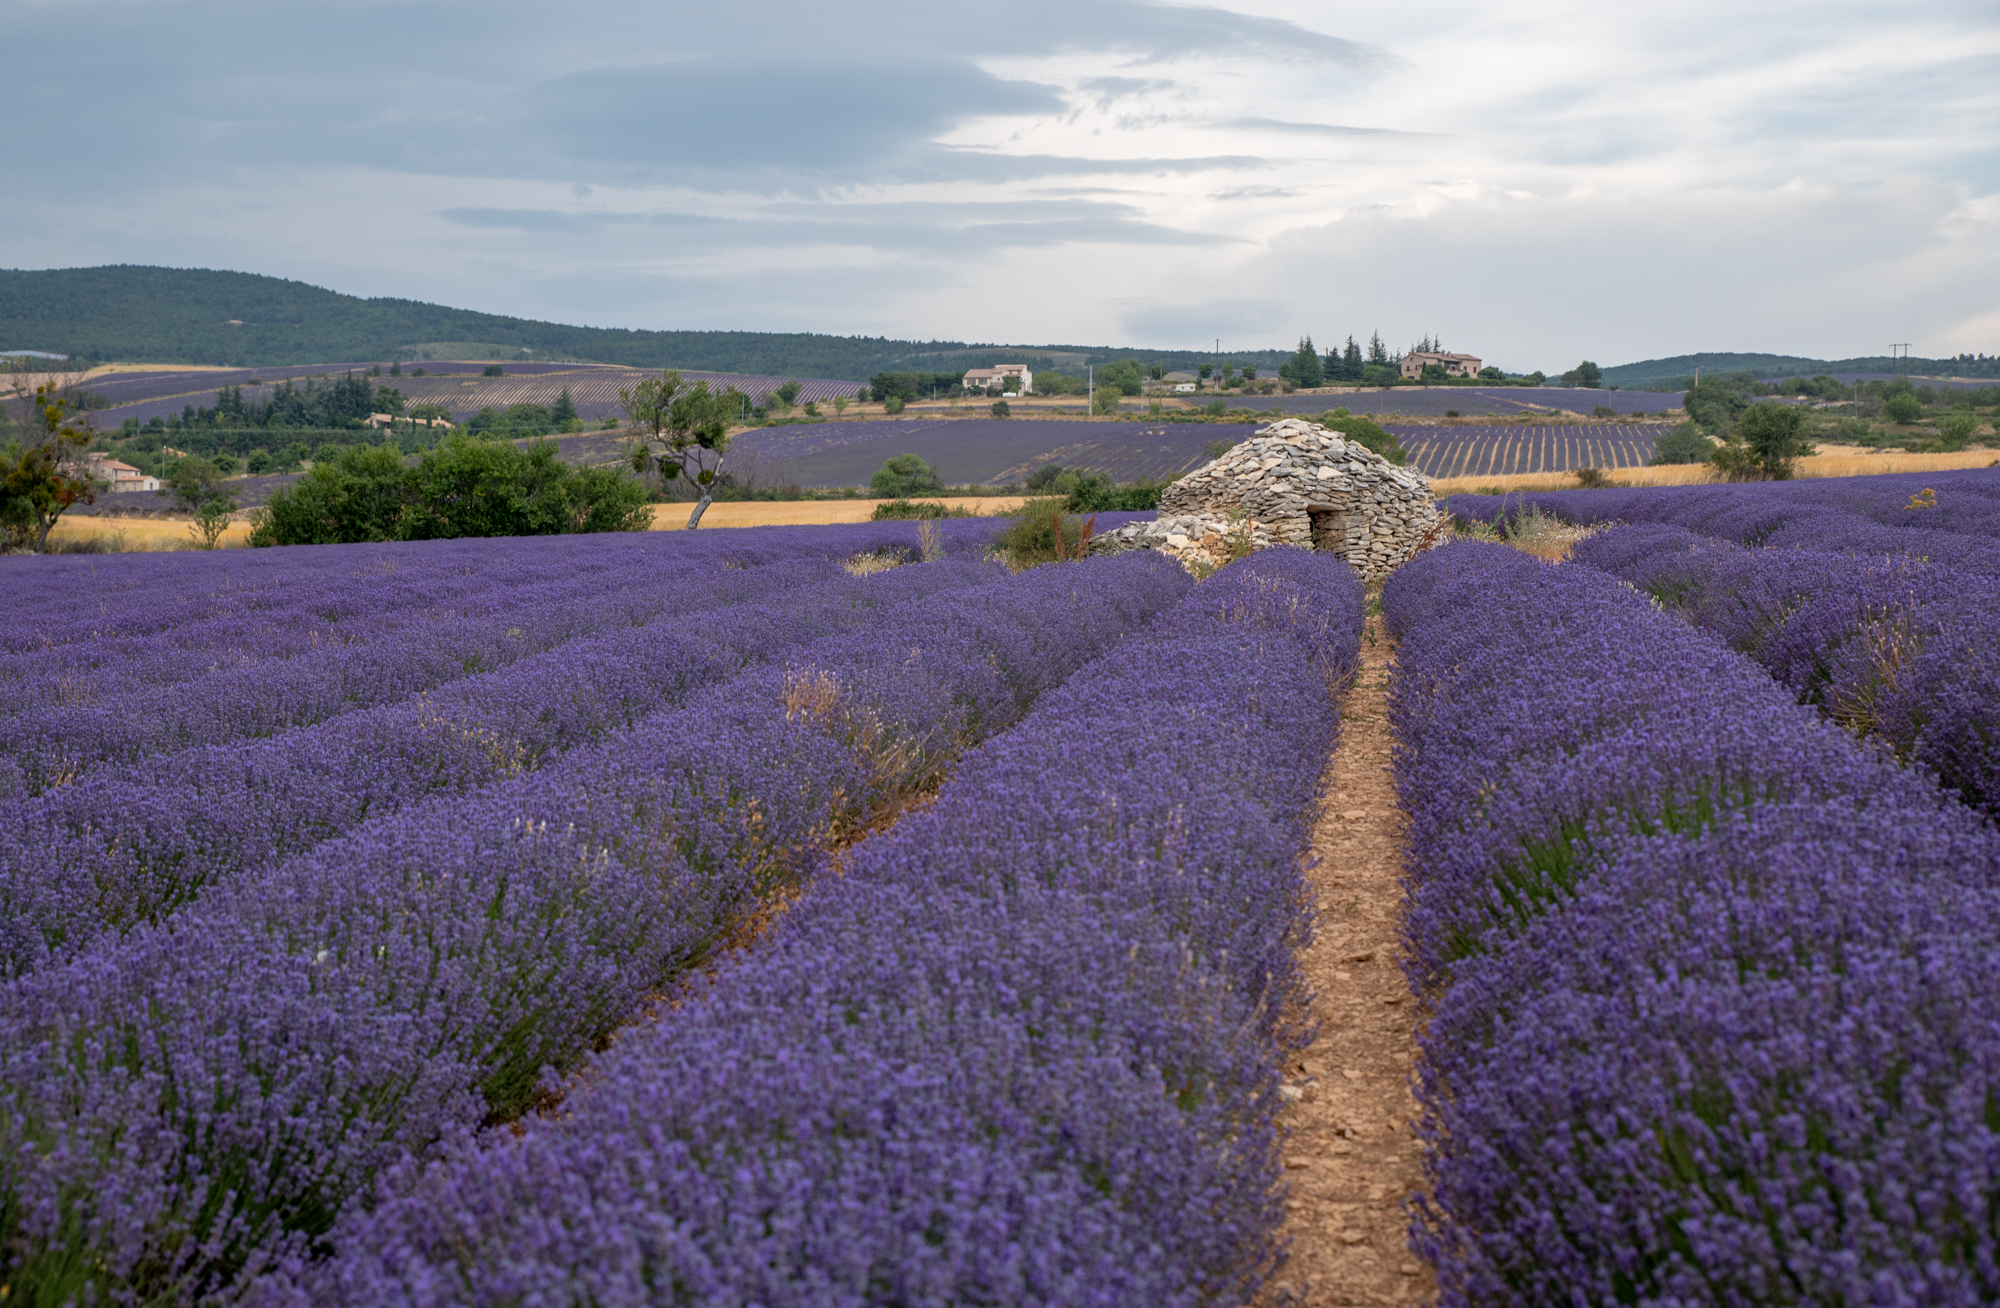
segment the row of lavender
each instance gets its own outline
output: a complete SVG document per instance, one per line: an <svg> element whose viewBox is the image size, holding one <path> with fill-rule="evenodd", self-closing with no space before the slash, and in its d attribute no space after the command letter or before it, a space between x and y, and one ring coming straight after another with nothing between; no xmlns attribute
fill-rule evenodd
<svg viewBox="0 0 2000 1308"><path fill-rule="evenodd" d="M761 665L526 776L379 818L292 860L246 869L181 912L0 989L0 1236L13 1292L32 1303L98 1297L170 1302L232 1296L278 1265L307 1256L391 1163L425 1156L443 1136L520 1112L682 969L702 958L762 891L810 872L831 842L932 783L966 746L1005 726L1119 635L1173 605L1191 584L1172 564L1148 555L1044 570L965 589L965 564L911 566L865 583L922 589L956 573L960 586L878 611L858 628L779 653L793 633L783 628Z"/></svg>
<svg viewBox="0 0 2000 1308"><path fill-rule="evenodd" d="M1977 815L1795 701L1754 663L1657 609L1646 596L1589 567L1552 567L1498 546L1455 544L1412 561L1385 588L1384 613L1402 645L1391 710L1401 742L1397 784L1410 813L1408 941L1412 984L1431 1001L1421 1093L1433 1196L1414 1236L1438 1270L1445 1303L1987 1303L2000 1289L2000 955L2000 839Z"/></svg>
<svg viewBox="0 0 2000 1308"><path fill-rule="evenodd" d="M199 702L235 704L246 696L282 705L287 695L244 680L276 660L309 658L291 696L313 702L314 688L330 680L367 695L367 677L342 675L339 664L358 647L396 638L439 646L440 679L496 664L564 638L565 623L590 625L600 608L609 616L626 593L686 574L805 557L831 558L880 550L911 551L916 542L910 526L883 524L840 530L802 528L728 536L645 534L221 553L169 556L141 569L127 556L77 561L10 560L0 622L0 712L39 711L46 735L90 738L125 722L136 736L127 751L196 734L209 738L227 727L203 722ZM10 749L35 736L29 724L8 723ZM979 551L962 530L953 538L960 555ZM568 603L580 592L603 598L600 606ZM155 725L193 712L195 726ZM339 708L283 708L294 715Z"/></svg>
<svg viewBox="0 0 2000 1308"><path fill-rule="evenodd" d="M1909 557L1878 558L1823 550L1746 548L1670 526L1637 525L1598 532L1575 547L1571 561L1597 567L1646 591L1663 606L1756 660L1794 695L1855 732L1886 742L1901 759L1934 772L1969 804L2000 814L2000 575L1977 573Z"/></svg>
<svg viewBox="0 0 2000 1308"><path fill-rule="evenodd" d="M965 756L933 805L850 851L839 877L823 877L757 949L731 960L707 990L621 1042L554 1115L457 1145L447 1162L405 1172L387 1202L334 1224L334 1259L270 1282L271 1300L304 1303L988 1303L1188 1305L1249 1300L1272 1262L1280 1205L1276 1075L1301 985L1293 957L1311 921L1298 859L1321 765L1338 727L1332 692L1356 665L1362 590L1346 566L1304 553L1274 552L1231 566L1159 621L1046 697L1018 727Z"/></svg>
<svg viewBox="0 0 2000 1308"><path fill-rule="evenodd" d="M205 892L428 799L464 794L542 768L566 753L683 702L689 695L821 637L870 623L880 609L934 593L992 582L1002 573L996 565L946 561L858 579L825 561L803 560L751 569L695 573L678 581L682 613L569 643L495 672L455 682L437 693L360 712L261 741L188 750L92 776L38 798L0 806L0 975L25 973L88 947L99 938L167 917Z"/></svg>
<svg viewBox="0 0 2000 1308"><path fill-rule="evenodd" d="M1533 511L1581 525L1644 523L1677 526L1704 535L1749 546L1831 549L1859 553L1916 555L1941 563L2000 576L2000 471L1982 469L1733 485L1451 496L1449 508L1456 518L1501 526Z"/></svg>

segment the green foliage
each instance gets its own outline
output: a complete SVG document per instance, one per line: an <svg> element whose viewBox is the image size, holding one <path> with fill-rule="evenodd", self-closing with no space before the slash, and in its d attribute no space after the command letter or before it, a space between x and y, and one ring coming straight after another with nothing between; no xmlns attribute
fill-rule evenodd
<svg viewBox="0 0 2000 1308"><path fill-rule="evenodd" d="M1407 453L1400 445L1396 437L1366 417L1348 414L1345 410L1336 410L1322 415L1319 421L1321 425L1340 433L1347 439L1354 441L1382 456L1393 464L1401 465L1407 462Z"/></svg>
<svg viewBox="0 0 2000 1308"><path fill-rule="evenodd" d="M896 372L886 371L877 373L870 378L869 388L875 398L886 402L893 399L905 402L912 400L928 398L935 392L945 392L962 385L963 373L913 372Z"/></svg>
<svg viewBox="0 0 2000 1308"><path fill-rule="evenodd" d="M1115 387L1100 384L1091 397L1091 412L1096 415L1104 415L1117 412L1122 393Z"/></svg>
<svg viewBox="0 0 2000 1308"><path fill-rule="evenodd" d="M1676 426L1656 438L1655 451L1648 463L1654 466L1706 463L1716 447L1715 442L1693 423Z"/></svg>
<svg viewBox="0 0 2000 1308"><path fill-rule="evenodd" d="M1420 370L1420 380L1426 384L1444 384L1448 379L1448 375L1441 364L1433 363L1425 363Z"/></svg>
<svg viewBox="0 0 2000 1308"><path fill-rule="evenodd" d="M544 406L523 402L501 410L486 406L466 424L468 431L490 438L513 439L546 435L558 429L558 424L551 411Z"/></svg>
<svg viewBox="0 0 2000 1308"><path fill-rule="evenodd" d="M1807 412L1791 405L1767 402L1751 405L1737 420L1730 439L1711 453L1710 461L1732 481L1791 478L1795 459L1813 454L1815 449L1806 438Z"/></svg>
<svg viewBox="0 0 2000 1308"><path fill-rule="evenodd" d="M1326 379L1326 371L1309 335L1301 338L1297 351L1292 358L1280 366L1279 373L1280 377L1294 382L1301 387L1316 387L1322 385Z"/></svg>
<svg viewBox="0 0 2000 1308"><path fill-rule="evenodd" d="M1940 450L1944 452L1957 452L1965 449L1978 425L1976 418L1968 413L1950 415L1941 419L1938 424Z"/></svg>
<svg viewBox="0 0 2000 1308"><path fill-rule="evenodd" d="M1596 389L1601 387L1603 383L1602 369L1592 361L1584 360L1574 369L1567 371L1563 376L1562 381L1565 386L1589 389Z"/></svg>
<svg viewBox="0 0 2000 1308"><path fill-rule="evenodd" d="M251 545L316 544L515 535L539 535L648 529L652 521L645 488L617 468L572 469L558 459L553 443L539 442L524 451L507 442L483 442L456 435L409 466L390 448L355 446L316 466L291 487L278 491L256 518Z"/></svg>
<svg viewBox="0 0 2000 1308"><path fill-rule="evenodd" d="M169 460L159 495L173 495L177 507L193 515L195 540L203 549L215 549L237 506L234 496L223 481L226 471L218 462L198 457Z"/></svg>
<svg viewBox="0 0 2000 1308"><path fill-rule="evenodd" d="M559 426L578 419L579 415L575 407L567 387L561 391L558 401L550 413L551 420Z"/></svg>
<svg viewBox="0 0 2000 1308"><path fill-rule="evenodd" d="M94 437L87 423L75 420L75 406L54 384L41 384L28 396L25 382L16 381L15 393L29 408L20 433L0 454L0 537L9 551L47 551L49 534L61 514L75 503L94 503L97 488L82 459Z"/></svg>
<svg viewBox="0 0 2000 1308"><path fill-rule="evenodd" d="M1086 521L1066 512L1066 500L1057 498L1039 498L1026 501L1009 515L1013 523L998 541L1015 567L1027 567L1049 562L1077 560L1087 555L1089 540L1094 530L1094 519Z"/></svg>
<svg viewBox="0 0 2000 1308"><path fill-rule="evenodd" d="M942 502L904 499L892 499L877 505L871 515L871 520L925 520L947 518L966 518L975 516L969 509L956 506L946 506Z"/></svg>
<svg viewBox="0 0 2000 1308"><path fill-rule="evenodd" d="M1216 439L1206 443L1204 450L1206 457L1211 460L1219 458L1238 443L1235 439Z"/></svg>
<svg viewBox="0 0 2000 1308"><path fill-rule="evenodd" d="M1921 420L1923 413L1922 402L1913 394L1904 393L1891 395L1884 404L1884 412L1890 421L1904 425L1914 424Z"/></svg>
<svg viewBox="0 0 2000 1308"><path fill-rule="evenodd" d="M914 495L933 494L943 490L943 484L936 471L916 454L903 454L890 457L871 477L871 490L878 496L895 499L907 499Z"/></svg>
<svg viewBox="0 0 2000 1308"><path fill-rule="evenodd" d="M1719 437L1728 433L1737 415L1749 407L1751 395L1756 393L1754 378L1743 375L1727 379L1707 377L1698 386L1688 389L1683 396L1683 406L1691 421Z"/></svg>
<svg viewBox="0 0 2000 1308"><path fill-rule="evenodd" d="M1372 387L1394 386L1400 378L1400 373L1394 366L1383 363L1366 365L1363 369L1360 381L1362 385Z"/></svg>
<svg viewBox="0 0 2000 1308"><path fill-rule="evenodd" d="M697 501L688 525L693 530L713 498L713 484L728 454L730 424L740 413L747 399L732 387L712 391L706 379L687 383L678 369L668 369L658 377L647 377L637 387L620 390L621 403L629 419L640 427L644 436L631 455L632 469L641 474L655 468L665 481L685 477L697 487Z"/></svg>
<svg viewBox="0 0 2000 1308"><path fill-rule="evenodd" d="M1592 416L1600 419L1613 418L1620 416L1616 409L1607 405L1598 405L1594 407Z"/></svg>
<svg viewBox="0 0 2000 1308"><path fill-rule="evenodd" d="M1109 391L1125 396L1138 396L1142 390L1142 367L1137 359L1124 359L1096 369L1096 392L1101 395Z"/></svg>
<svg viewBox="0 0 2000 1308"><path fill-rule="evenodd" d="M1147 511L1157 509L1162 485L1145 479L1123 486L1117 485L1108 474L1098 473L1064 474L1073 478L1073 484L1066 488L1060 477L1052 488L1060 493L1066 490L1065 507L1070 513L1089 513L1119 511Z"/></svg>
<svg viewBox="0 0 2000 1308"><path fill-rule="evenodd" d="M891 395L884 402L884 410L886 414L893 415L902 413L906 406L906 402L902 397Z"/></svg>
<svg viewBox="0 0 2000 1308"><path fill-rule="evenodd" d="M488 377L499 377L504 375L504 367L500 364L487 364L482 371L482 375Z"/></svg>
<svg viewBox="0 0 2000 1308"><path fill-rule="evenodd" d="M993 402L990 407L990 411L993 417L1000 418L1010 417L1010 406L1004 398Z"/></svg>

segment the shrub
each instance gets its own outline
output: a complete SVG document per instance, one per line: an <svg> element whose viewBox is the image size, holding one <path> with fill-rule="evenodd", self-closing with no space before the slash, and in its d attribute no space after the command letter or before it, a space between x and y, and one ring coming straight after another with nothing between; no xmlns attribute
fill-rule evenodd
<svg viewBox="0 0 2000 1308"><path fill-rule="evenodd" d="M1962 451L1968 444L1977 425L1976 419L1971 414L1955 414L1940 420L1938 427L1940 449L1946 452Z"/></svg>
<svg viewBox="0 0 2000 1308"><path fill-rule="evenodd" d="M1707 461L1716 447L1714 442L1696 426L1689 424L1674 427L1656 439L1655 453L1648 463L1654 466L1703 463Z"/></svg>
<svg viewBox="0 0 2000 1308"><path fill-rule="evenodd" d="M502 365L496 363L485 366L482 372L482 376L493 377L504 376L504 369Z"/></svg>
<svg viewBox="0 0 2000 1308"><path fill-rule="evenodd" d="M1573 470L1582 489L1601 489L1610 487L1614 484L1603 470L1593 467L1584 467Z"/></svg>
<svg viewBox="0 0 2000 1308"><path fill-rule="evenodd" d="M876 505L870 520L897 520L955 518L965 518L974 516L970 511L962 507L945 505L941 502L903 499L895 499Z"/></svg>
<svg viewBox="0 0 2000 1308"><path fill-rule="evenodd" d="M990 407L991 415L997 418L1005 418L1010 416L1010 406L1005 399L994 400Z"/></svg>
<svg viewBox="0 0 2000 1308"><path fill-rule="evenodd" d="M893 395L884 400L884 411L888 414L901 414L905 408L905 400L900 396Z"/></svg>
<svg viewBox="0 0 2000 1308"><path fill-rule="evenodd" d="M456 435L422 456L413 468L392 448L351 446L319 465L291 487L280 490L257 516L249 542L253 545L319 544L644 530L652 525L644 487L622 469L605 467L576 470L558 460L554 444L538 443L524 452L507 442L480 442Z"/></svg>
<svg viewBox="0 0 2000 1308"><path fill-rule="evenodd" d="M1897 394L1889 397L1884 406L1884 412L1891 421L1906 425L1918 422L1922 416L1922 403L1912 394Z"/></svg>
<svg viewBox="0 0 2000 1308"><path fill-rule="evenodd" d="M1037 498L1026 501L1009 515L1014 522L996 543L1006 551L1015 568L1022 568L1055 561L1072 561L1086 556L1095 520L1085 521L1068 514L1066 499Z"/></svg>
<svg viewBox="0 0 2000 1308"><path fill-rule="evenodd" d="M1320 425L1341 433L1346 439L1358 443L1398 465L1406 463L1407 454L1400 445L1396 437L1366 417L1347 415L1343 409L1321 415Z"/></svg>
<svg viewBox="0 0 2000 1308"><path fill-rule="evenodd" d="M905 499L918 494L934 494L942 490L942 482L936 472L921 457L914 454L902 454L890 458L871 476L870 487L875 494L888 498Z"/></svg>
<svg viewBox="0 0 2000 1308"><path fill-rule="evenodd" d="M1592 416L1598 418L1614 418L1619 416L1617 410L1607 405L1598 405L1594 407Z"/></svg>

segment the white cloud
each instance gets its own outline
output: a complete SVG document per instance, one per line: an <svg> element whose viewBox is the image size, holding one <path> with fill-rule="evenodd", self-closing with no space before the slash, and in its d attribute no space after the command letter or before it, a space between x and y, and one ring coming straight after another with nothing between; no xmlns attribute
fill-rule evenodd
<svg viewBox="0 0 2000 1308"><path fill-rule="evenodd" d="M1112 0L1082 6L1027 0L996 24L990 7L963 3L665 5L599 0L551 15L516 1L352 5L334 14L206 0L16 7L10 30L53 56L18 66L0 89L0 114L17 138L82 142L58 193L11 187L0 198L6 264L165 262L292 275L339 288L603 325L778 328L1033 341L1270 345L1378 328L1395 343L1429 332L1519 368L1731 348L1842 356L1909 339L1921 353L2000 352L1996 123L2000 116L2000 26L1986 3L1950 3L1901 12L1837 0L1819 5L1440 3L1423 11L1272 0L1193 6Z"/></svg>

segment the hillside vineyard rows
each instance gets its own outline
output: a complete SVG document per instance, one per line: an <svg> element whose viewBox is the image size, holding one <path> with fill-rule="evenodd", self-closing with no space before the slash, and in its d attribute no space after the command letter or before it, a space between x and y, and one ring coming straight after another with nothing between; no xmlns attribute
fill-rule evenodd
<svg viewBox="0 0 2000 1308"><path fill-rule="evenodd" d="M10 1304L1248 1304L1352 1297L1283 1280L1286 1239L1324 1241L1316 1269L1358 1256L1303 1202L1291 1127L1319 1011L1300 956L1341 904L1315 902L1306 862L1371 601L1345 562L1299 549L1256 552L1199 580L1150 551L1009 571L989 558L1000 524L976 520L0 561L0 1294ZM2000 1289L2000 499L2000 472L1454 499L1459 519L1526 542L1550 518L1595 529L1559 564L1495 543L1457 539L1416 556L1380 588L1403 843L1399 958L1413 1003L1372 1008L1418 1041L1417 1119L1368 1138L1424 1165L1408 1238L1444 1305L1993 1303Z"/></svg>

